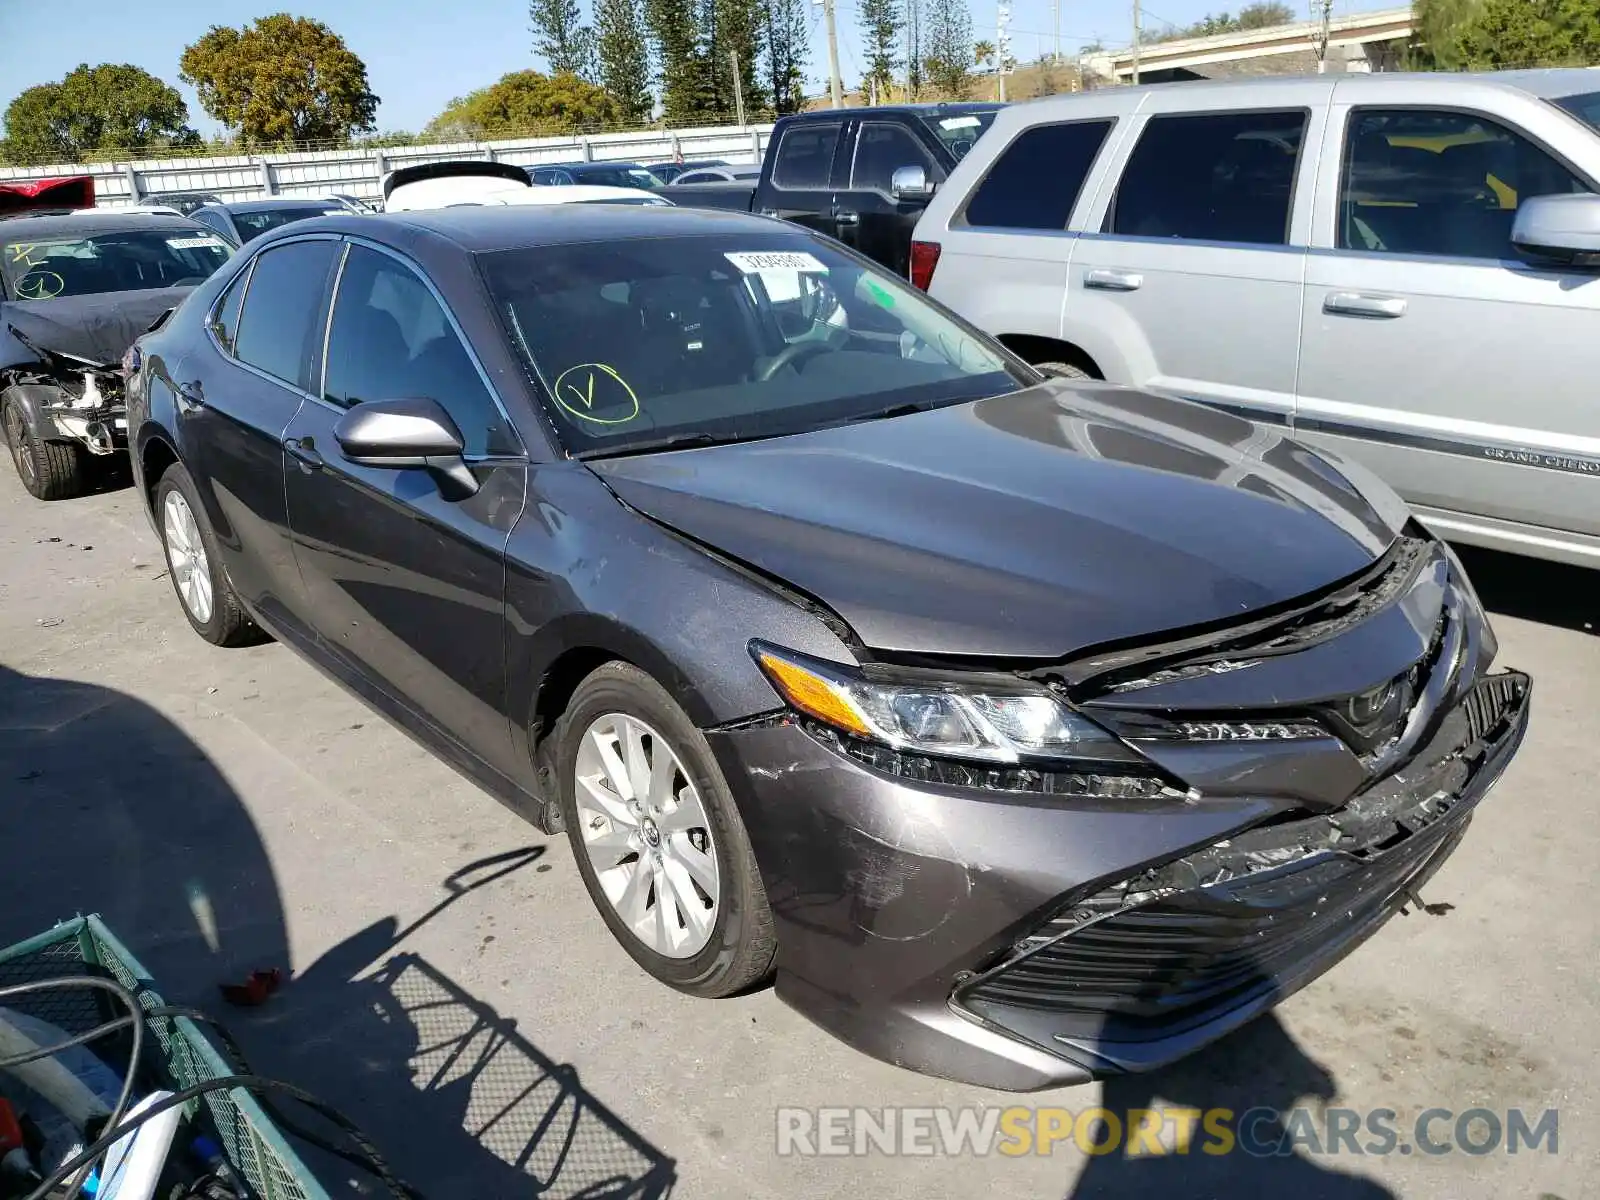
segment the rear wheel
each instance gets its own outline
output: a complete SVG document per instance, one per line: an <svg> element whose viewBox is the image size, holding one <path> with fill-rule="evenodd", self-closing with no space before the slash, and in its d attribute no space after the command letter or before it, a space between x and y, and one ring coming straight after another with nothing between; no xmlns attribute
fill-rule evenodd
<svg viewBox="0 0 1600 1200"><path fill-rule="evenodd" d="M596 670L579 687L555 732L562 812L583 882L612 932L636 962L661 981L690 994L719 998L743 991L769 974L776 950L772 916L743 824L711 749L691 720L654 679L630 665L612 662Z"/></svg>
<svg viewBox="0 0 1600 1200"><path fill-rule="evenodd" d="M155 496L155 510L167 559L168 572L186 618L200 636L218 646L237 646L261 640L259 628L252 622L222 568L215 539L191 478L181 464L173 464L162 476Z"/></svg>
<svg viewBox="0 0 1600 1200"><path fill-rule="evenodd" d="M50 501L73 498L86 491L83 449L74 443L41 440L32 436L21 408L14 402L5 402L0 412L0 421L20 479L29 494L40 500Z"/></svg>

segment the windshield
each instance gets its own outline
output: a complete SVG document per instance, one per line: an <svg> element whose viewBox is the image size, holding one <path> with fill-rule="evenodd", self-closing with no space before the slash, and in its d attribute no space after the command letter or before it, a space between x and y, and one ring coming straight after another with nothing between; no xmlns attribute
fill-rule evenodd
<svg viewBox="0 0 1600 1200"><path fill-rule="evenodd" d="M682 236L549 246L497 252L482 256L489 287L510 337L541 384L564 443L578 454L622 453L676 440L723 441L779 436L910 407L931 407L1012 391L1028 383L987 340L952 321L902 281L810 237L783 231L751 234Z"/></svg>
<svg viewBox="0 0 1600 1200"><path fill-rule="evenodd" d="M939 139L956 160L960 160L972 148L979 136L992 125L998 110L992 109L939 114L922 114L922 121Z"/></svg>
<svg viewBox="0 0 1600 1200"><path fill-rule="evenodd" d="M18 299L45 300L61 297L198 285L230 256L231 250L221 238L211 233L170 229L128 230L85 236L54 237L30 241L15 240L0 246L0 270L10 294Z"/></svg>
<svg viewBox="0 0 1600 1200"><path fill-rule="evenodd" d="M1600 133L1600 92L1563 97L1554 101L1557 105L1586 123L1593 129Z"/></svg>
<svg viewBox="0 0 1600 1200"><path fill-rule="evenodd" d="M281 207L232 213L233 220L240 232L242 240L247 242L264 233L290 223L324 215L344 215L345 210L332 202L302 207Z"/></svg>

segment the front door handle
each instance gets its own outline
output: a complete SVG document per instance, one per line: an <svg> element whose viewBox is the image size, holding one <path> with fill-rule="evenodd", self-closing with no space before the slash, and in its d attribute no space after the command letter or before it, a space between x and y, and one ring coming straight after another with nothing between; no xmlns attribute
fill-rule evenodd
<svg viewBox="0 0 1600 1200"><path fill-rule="evenodd" d="M1406 313L1407 301L1402 297L1351 292L1330 292L1323 302L1323 311L1328 314L1357 316L1370 318L1391 319L1402 317Z"/></svg>
<svg viewBox="0 0 1600 1200"><path fill-rule="evenodd" d="M189 382L179 382L175 384L175 395L180 406L186 410L191 410L205 406L205 401L202 382L197 380Z"/></svg>
<svg viewBox="0 0 1600 1200"><path fill-rule="evenodd" d="M1084 277L1084 287L1091 289L1121 292L1130 292L1139 289L1143 282L1142 275L1118 270L1104 269L1092 269L1087 271Z"/></svg>
<svg viewBox="0 0 1600 1200"><path fill-rule="evenodd" d="M301 469L307 473L321 469L325 464L325 460L316 449L311 438L300 439L293 438L285 440L283 444L285 451L300 464Z"/></svg>
<svg viewBox="0 0 1600 1200"><path fill-rule="evenodd" d="M841 227L853 227L860 225L860 213L850 210L839 210L834 213L836 224Z"/></svg>

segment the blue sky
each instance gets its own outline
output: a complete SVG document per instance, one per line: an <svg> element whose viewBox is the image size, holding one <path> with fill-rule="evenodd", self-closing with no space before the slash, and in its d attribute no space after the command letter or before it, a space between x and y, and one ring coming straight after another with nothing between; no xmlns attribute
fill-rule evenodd
<svg viewBox="0 0 1600 1200"><path fill-rule="evenodd" d="M285 10L325 21L367 62L371 87L382 98L378 118L380 129L418 129L454 98L514 70L542 66L531 55L525 0L313 0L297 5L261 0L166 0L143 4L120 0L0 0L0 111L23 88L58 79L81 62L132 62L182 89L190 105L192 123L209 132L215 128L177 78L181 50L213 24L244 25L260 15ZM1130 41L1130 5L1122 0L1060 0L1063 53L1096 39L1113 46ZM1048 50L1052 42L1052 0L1013 0L1013 54L1025 62ZM1239 8L1238 0L1160 0L1146 8L1146 29L1191 22L1207 12ZM860 77L862 61L854 0L838 0L842 74L848 87ZM809 75L814 89L820 90L827 64L820 5L811 4L812 50ZM971 0L976 36L993 38L997 0ZM1404 0L1336 0L1336 12L1389 7ZM1288 0L1296 11L1310 16L1311 0Z"/></svg>

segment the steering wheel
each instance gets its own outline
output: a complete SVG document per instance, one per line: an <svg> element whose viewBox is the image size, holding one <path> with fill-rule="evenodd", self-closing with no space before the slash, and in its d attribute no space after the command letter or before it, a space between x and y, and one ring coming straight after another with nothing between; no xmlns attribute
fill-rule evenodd
<svg viewBox="0 0 1600 1200"><path fill-rule="evenodd" d="M766 382L774 378L778 372L787 367L831 349L831 342L823 340L807 340L788 345L773 358L757 375L757 381Z"/></svg>

